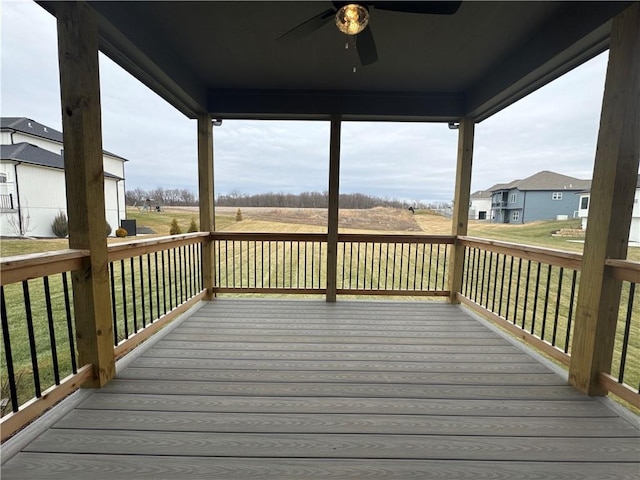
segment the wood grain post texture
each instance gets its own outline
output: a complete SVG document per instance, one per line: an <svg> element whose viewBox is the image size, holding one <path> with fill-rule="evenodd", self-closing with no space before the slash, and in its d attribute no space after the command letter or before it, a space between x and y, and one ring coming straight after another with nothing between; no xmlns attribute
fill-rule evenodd
<svg viewBox="0 0 640 480"><path fill-rule="evenodd" d="M98 55L98 33L97 22L91 9L84 2L61 2L56 5L59 57L66 190L69 237L69 247L73 249L85 249L90 251L90 257L83 262L83 268L72 272L73 295L79 365L93 364L93 379L84 386L101 387L115 376L112 317L109 282L104 189L104 181Z"/></svg>
<svg viewBox="0 0 640 480"><path fill-rule="evenodd" d="M329 177L328 202L327 256L327 281L326 302L335 302L337 294L337 250L339 211L339 188L340 166L341 119L338 114L331 117L330 138L330 154Z"/></svg>
<svg viewBox="0 0 640 480"><path fill-rule="evenodd" d="M456 237L456 242L453 246L450 258L449 272L449 279L450 303L460 303L456 296L461 289L463 276L464 256L464 246L458 243L457 237L466 235L468 228L470 193L475 123L473 118L463 118L459 125L459 132L457 156L457 165L453 214L452 223L452 235Z"/></svg>
<svg viewBox="0 0 640 480"><path fill-rule="evenodd" d="M199 199L200 231L211 232L215 231L214 181L213 146L213 130L212 119L210 115L206 114L198 117L198 169ZM203 243L202 252L202 267L203 283L207 293L205 298L211 301L214 297L215 275L215 253L213 240L209 239Z"/></svg>
<svg viewBox="0 0 640 480"><path fill-rule="evenodd" d="M569 381L580 390L590 395L605 395L607 390L598 383L599 372L610 373L622 283L606 273L605 260L626 258L634 195L639 164L640 151L640 3L636 2L616 17L613 22L610 44L610 50L595 161L577 307L569 377Z"/></svg>

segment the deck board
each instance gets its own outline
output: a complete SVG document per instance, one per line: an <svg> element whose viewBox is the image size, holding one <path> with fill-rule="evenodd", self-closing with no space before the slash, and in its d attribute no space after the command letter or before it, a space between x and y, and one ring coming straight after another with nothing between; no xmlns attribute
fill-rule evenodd
<svg viewBox="0 0 640 480"><path fill-rule="evenodd" d="M225 299L208 303L120 372L115 380L94 393L2 466L2 479L57 478L262 478L521 479L546 478L601 479L637 479L640 468L640 429L600 403L576 391L548 369L455 306L436 302L341 301L330 305L321 300Z"/></svg>

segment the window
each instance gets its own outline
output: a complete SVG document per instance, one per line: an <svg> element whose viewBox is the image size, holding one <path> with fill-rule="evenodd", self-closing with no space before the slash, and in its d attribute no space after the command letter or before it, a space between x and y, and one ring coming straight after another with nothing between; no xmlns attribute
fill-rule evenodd
<svg viewBox="0 0 640 480"><path fill-rule="evenodd" d="M582 197L581 200L580 209L586 210L587 208L588 210L589 201L589 197Z"/></svg>
<svg viewBox="0 0 640 480"><path fill-rule="evenodd" d="M512 193L510 197L510 203L516 203L517 198L517 194L516 193Z"/></svg>
<svg viewBox="0 0 640 480"><path fill-rule="evenodd" d="M552 200L562 200L563 196L563 193L561 192L553 192L552 195Z"/></svg>
<svg viewBox="0 0 640 480"><path fill-rule="evenodd" d="M1 173L0 171L0 183L7 183L7 174L5 173Z"/></svg>
<svg viewBox="0 0 640 480"><path fill-rule="evenodd" d="M513 211L512 214L512 221L519 221L520 215L520 211Z"/></svg>

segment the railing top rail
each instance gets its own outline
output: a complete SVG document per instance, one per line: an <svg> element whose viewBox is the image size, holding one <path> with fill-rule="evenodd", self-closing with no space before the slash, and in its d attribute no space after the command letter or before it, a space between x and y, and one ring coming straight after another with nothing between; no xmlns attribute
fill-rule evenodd
<svg viewBox="0 0 640 480"><path fill-rule="evenodd" d="M411 243L444 244L453 244L455 241L455 236L449 235L432 235L410 234L360 234L342 233L338 235L338 241L365 242Z"/></svg>
<svg viewBox="0 0 640 480"><path fill-rule="evenodd" d="M608 259L604 262L611 270L613 277L620 280L636 283L640 283L640 262L628 260L614 259Z"/></svg>
<svg viewBox="0 0 640 480"><path fill-rule="evenodd" d="M338 241L343 242L375 242L418 243L451 244L455 243L455 237L450 235L432 235L410 234L371 234L349 233L340 233L338 236ZM280 241L325 241L327 238L327 233L287 233L275 232L271 233L259 232L228 232L212 232L210 237L214 240L237 240Z"/></svg>
<svg viewBox="0 0 640 480"><path fill-rule="evenodd" d="M236 240L279 241L322 241L327 239L327 233L293 233L271 232L234 232L219 231L215 232L211 232L210 237L213 240Z"/></svg>
<svg viewBox="0 0 640 480"><path fill-rule="evenodd" d="M568 251L526 245L500 241L465 236L461 236L456 240L461 244L467 246L484 248L490 251L518 257L525 259L576 270L580 270L582 262L582 254Z"/></svg>
<svg viewBox="0 0 640 480"><path fill-rule="evenodd" d="M37 278L73 270L81 268L83 259L90 256L89 250L68 249L55 251L37 253L0 258L0 285L6 285L34 278Z"/></svg>
<svg viewBox="0 0 640 480"><path fill-rule="evenodd" d="M124 243L119 243L108 245L108 255L109 261L114 261L134 257L167 249L195 243L199 243L211 234L208 232L197 232L185 234L151 238L131 241Z"/></svg>

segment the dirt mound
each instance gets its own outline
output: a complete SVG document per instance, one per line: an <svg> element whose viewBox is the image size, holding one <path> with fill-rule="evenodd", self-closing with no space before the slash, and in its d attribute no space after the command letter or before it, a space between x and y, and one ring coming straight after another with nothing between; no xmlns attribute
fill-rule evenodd
<svg viewBox="0 0 640 480"><path fill-rule="evenodd" d="M412 213L406 210L383 207L377 207L370 209L346 209L340 210L339 219L339 226L344 228L387 231L397 231L418 232L422 230L416 222ZM256 207L241 208L243 219L248 219L286 223L325 226L327 222L327 210L310 208L278 208ZM218 207L216 210L218 214L227 215L235 215L237 208L233 207Z"/></svg>

